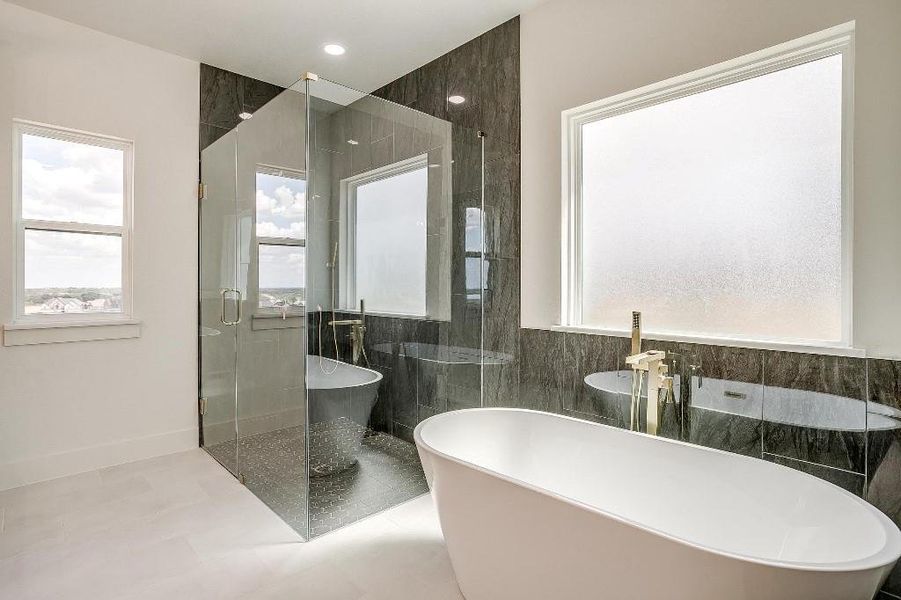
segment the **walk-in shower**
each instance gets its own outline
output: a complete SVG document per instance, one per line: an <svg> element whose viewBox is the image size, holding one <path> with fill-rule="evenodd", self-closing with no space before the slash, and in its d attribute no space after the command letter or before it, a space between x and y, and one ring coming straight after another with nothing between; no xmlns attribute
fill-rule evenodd
<svg viewBox="0 0 901 600"><path fill-rule="evenodd" d="M483 175L485 135L424 113L308 75L201 152L203 195L200 214L200 294L201 445L307 540L428 491L412 439L413 428L424 418L451 409L482 404L482 306L485 284Z"/></svg>

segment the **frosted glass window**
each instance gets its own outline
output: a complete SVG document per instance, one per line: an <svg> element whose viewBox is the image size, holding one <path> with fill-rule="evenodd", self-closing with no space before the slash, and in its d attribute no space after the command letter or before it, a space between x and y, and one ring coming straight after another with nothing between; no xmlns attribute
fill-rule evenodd
<svg viewBox="0 0 901 600"><path fill-rule="evenodd" d="M487 287L488 263L483 259L482 250L482 212L481 208L467 207L465 211L465 229L464 236L465 258L465 269L466 299L472 301L477 301L481 300L483 292Z"/></svg>
<svg viewBox="0 0 901 600"><path fill-rule="evenodd" d="M838 54L687 96L581 124L581 324L619 330L629 327L631 310L642 310L648 331L746 339L783 339L837 342L843 339L842 54Z"/></svg>
<svg viewBox="0 0 901 600"><path fill-rule="evenodd" d="M368 311L417 315L426 315L426 234L428 169L424 166L355 186L353 205L355 237L353 243L354 263L355 307L363 298Z"/></svg>

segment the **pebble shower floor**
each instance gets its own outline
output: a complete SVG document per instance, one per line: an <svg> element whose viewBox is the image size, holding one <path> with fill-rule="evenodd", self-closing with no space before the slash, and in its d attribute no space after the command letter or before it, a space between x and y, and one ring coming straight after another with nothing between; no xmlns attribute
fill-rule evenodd
<svg viewBox="0 0 901 600"><path fill-rule="evenodd" d="M310 537L315 537L344 526L423 494L428 490L415 445L385 433L367 430L357 465L339 473L309 479L309 505ZM297 426L241 438L238 449L246 485L277 514L301 535L305 535L307 502L304 469L303 427ZM222 464L236 472L234 440L207 447L207 451Z"/></svg>

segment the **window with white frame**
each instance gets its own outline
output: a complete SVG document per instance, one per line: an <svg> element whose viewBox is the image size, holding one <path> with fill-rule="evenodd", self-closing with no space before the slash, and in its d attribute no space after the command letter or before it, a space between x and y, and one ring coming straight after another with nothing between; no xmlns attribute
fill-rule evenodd
<svg viewBox="0 0 901 600"><path fill-rule="evenodd" d="M349 309L358 308L360 300L365 300L366 311L424 317L427 313L427 243L428 165L427 156L423 155L342 180L342 221L345 225L341 234L344 243L340 244L343 276L342 304Z"/></svg>
<svg viewBox="0 0 901 600"><path fill-rule="evenodd" d="M306 183L303 173L276 167L258 166L256 174L256 231L258 266L259 308L282 311L291 310L302 310L305 300Z"/></svg>
<svg viewBox="0 0 901 600"><path fill-rule="evenodd" d="M848 25L632 92L564 112L564 247L563 324L613 331L628 329L631 310L642 310L646 329L653 333L700 338L720 338L831 346L850 345L851 251L850 143L853 27Z"/></svg>
<svg viewBox="0 0 901 600"><path fill-rule="evenodd" d="M465 263L464 274L466 289L466 297L468 301L480 302L483 298L483 294L487 288L488 265L483 255L483 210L478 207L466 207L465 212L464 251L464 259Z"/></svg>
<svg viewBox="0 0 901 600"><path fill-rule="evenodd" d="M14 196L16 227L16 318L20 321L79 321L128 317L131 313L131 291L130 256L133 144L129 141L26 122L14 121Z"/></svg>

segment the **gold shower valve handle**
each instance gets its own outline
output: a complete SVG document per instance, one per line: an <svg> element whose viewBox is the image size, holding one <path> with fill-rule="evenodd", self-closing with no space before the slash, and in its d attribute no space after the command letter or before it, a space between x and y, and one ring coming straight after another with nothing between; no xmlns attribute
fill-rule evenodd
<svg viewBox="0 0 901 600"><path fill-rule="evenodd" d="M652 350L645 352L628 356L625 361L635 372L642 371L647 372L647 385L648 391L647 396L646 425L648 434L656 435L660 418L660 408L659 391L665 387L664 380L667 376L668 367L665 363L666 351ZM635 397L636 393L633 386L633 398L632 403L634 408L638 403L638 398Z"/></svg>
<svg viewBox="0 0 901 600"><path fill-rule="evenodd" d="M626 359L626 363L634 369L645 371L649 370L651 364L660 362L665 359L665 351L651 350L645 352L629 356Z"/></svg>

